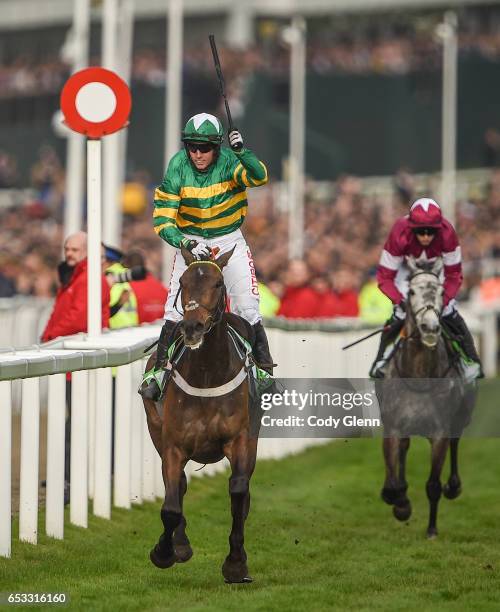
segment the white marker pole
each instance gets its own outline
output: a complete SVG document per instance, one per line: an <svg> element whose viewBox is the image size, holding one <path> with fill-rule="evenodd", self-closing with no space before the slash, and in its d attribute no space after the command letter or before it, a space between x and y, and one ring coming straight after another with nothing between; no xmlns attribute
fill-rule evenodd
<svg viewBox="0 0 500 612"><path fill-rule="evenodd" d="M119 76L103 68L90 68L72 76L65 85L61 93L61 109L70 128L87 136L87 197L88 203L87 218L88 240L87 256L88 270L87 325L88 339L101 336L102 308L101 236L102 214L102 181L101 140L102 136L112 134L125 126L130 112L131 100L129 88Z"/></svg>
<svg viewBox="0 0 500 612"><path fill-rule="evenodd" d="M87 309L88 337L95 338L101 335L101 302L101 246L102 224L102 182L101 139L87 139L87 220L88 242L87 248L88 268L88 296ZM106 121L115 111L117 102L115 94L108 85L98 82L90 82L79 90L75 100L75 105L80 115L87 121L98 122Z"/></svg>
<svg viewBox="0 0 500 612"><path fill-rule="evenodd" d="M101 335L101 304L102 300L101 291L101 165L101 139L88 139L87 144L87 191L88 205L87 215L88 237L88 287L87 307L88 337L92 339Z"/></svg>
<svg viewBox="0 0 500 612"><path fill-rule="evenodd" d="M304 250L304 177L305 155L305 109L306 101L305 97L306 87L306 22L302 16L293 16L291 27L284 31L284 38L289 42L291 51L290 78L290 127L289 131L290 139L289 170L289 199L290 203L289 218L289 258L302 258Z"/></svg>
<svg viewBox="0 0 500 612"><path fill-rule="evenodd" d="M184 17L184 0L170 0L167 19L167 77L165 103L165 157L164 168L166 169L170 160L178 150L181 129L182 109L182 60ZM175 254L174 248L163 242L162 280L165 286L169 286Z"/></svg>

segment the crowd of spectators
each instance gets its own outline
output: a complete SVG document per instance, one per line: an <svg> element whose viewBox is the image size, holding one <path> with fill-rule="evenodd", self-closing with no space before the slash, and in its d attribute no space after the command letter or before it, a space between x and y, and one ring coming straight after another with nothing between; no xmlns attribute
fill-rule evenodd
<svg viewBox="0 0 500 612"><path fill-rule="evenodd" d="M373 270L378 261L382 246L395 219L407 213L409 204L417 195L411 173L403 171L395 177L393 194L389 197L374 196L364 192L362 179L346 176L339 178L328 195L317 193L313 184L308 184L305 209L305 251L303 259L288 261L288 215L280 209L273 196L277 191L271 186L252 191L248 216L243 227L254 256L258 277L274 298L271 313L291 317L355 317L360 314L359 291L373 281ZM43 147L31 173L32 190L13 206L0 208L0 296L7 297L17 294L44 297L54 297L57 287L57 265L61 258L63 239L64 174L60 162L52 149ZM492 171L489 184L484 191L458 203L456 225L460 237L466 273L461 297L467 297L481 282L481 267L485 258L500 262L500 171ZM135 193L143 194L145 203L124 216L122 249L125 253L139 249L146 255L146 267L156 276L161 277L162 243L153 231L151 220L152 185L145 172L134 175L134 183L126 185Z"/></svg>
<svg viewBox="0 0 500 612"><path fill-rule="evenodd" d="M339 30L324 27L322 31L313 31L308 35L307 54L308 71L319 74L339 73L362 74L405 74L416 71L437 69L441 66L442 46L436 32L437 21L421 29L415 26L362 28ZM281 25L272 21L269 28L261 24L257 45L241 51L220 45L221 60L230 89L235 89L235 98L249 76L257 72L265 72L275 75L287 75L289 71L289 48L283 39ZM25 53L9 63L0 63L0 97L29 96L59 92L69 73L69 67L61 57ZM459 36L459 51L462 56L475 54L493 61L500 61L500 36L495 24L482 25L474 21L474 26L465 22ZM166 61L164 48L150 45L137 47L132 62L132 80L155 86L164 86L166 78ZM213 62L207 43L186 43L183 58L185 72L213 74ZM90 63L98 63L100 58L94 57Z"/></svg>

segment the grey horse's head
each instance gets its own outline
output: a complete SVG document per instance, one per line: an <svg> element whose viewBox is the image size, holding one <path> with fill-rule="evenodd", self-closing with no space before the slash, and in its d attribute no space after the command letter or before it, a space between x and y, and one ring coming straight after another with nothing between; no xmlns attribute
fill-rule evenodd
<svg viewBox="0 0 500 612"><path fill-rule="evenodd" d="M440 276L443 266L442 258L437 258L435 262L421 262L410 256L406 262L410 271L408 302L410 309L422 342L426 347L433 348L437 345L441 331L440 318L443 302L443 289Z"/></svg>

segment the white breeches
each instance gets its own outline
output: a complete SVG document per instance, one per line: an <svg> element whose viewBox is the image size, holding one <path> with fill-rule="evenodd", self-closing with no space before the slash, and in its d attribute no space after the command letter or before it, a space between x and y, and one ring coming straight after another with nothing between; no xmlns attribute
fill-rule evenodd
<svg viewBox="0 0 500 612"><path fill-rule="evenodd" d="M241 316L253 325L261 320L261 316L259 312L259 293L254 264L251 252L240 230L236 230L230 234L212 239L206 239L192 235L186 235L187 238L206 243L212 248L219 247L220 251L216 257L230 250L236 245L235 250L228 263L223 270L223 276L229 299L231 312ZM177 249L175 256L172 274L170 280L168 297L165 307L165 319L176 322L182 320L182 315L174 309L174 303L179 287L179 279L187 267L179 249ZM180 296L177 302L177 308L182 312Z"/></svg>

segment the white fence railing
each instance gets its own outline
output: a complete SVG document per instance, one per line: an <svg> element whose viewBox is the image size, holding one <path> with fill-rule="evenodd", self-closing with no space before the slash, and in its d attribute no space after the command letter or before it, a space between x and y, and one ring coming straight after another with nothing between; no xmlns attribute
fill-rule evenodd
<svg viewBox="0 0 500 612"><path fill-rule="evenodd" d="M11 493L13 390L14 381L21 386L21 427L19 507L19 539L36 545L38 535L40 408L47 408L46 507L45 533L57 539L64 536L64 485L66 372L72 372L71 399L71 477L70 522L85 528L88 523L88 499L92 500L93 514L110 519L112 506L129 509L132 504L164 496L160 459L151 443L140 396L137 391L144 367L144 349L159 337L160 325L153 325L104 333L99 339L87 340L84 335L60 339L46 345L25 349L0 351L0 555L10 557L11 550L12 497ZM346 351L341 347L361 336L367 331L358 321L343 329L337 325L276 321L268 331L273 356L279 364L276 374L282 378L365 378L377 348L378 337L372 338ZM322 441L318 439L264 439L259 440L259 458L281 457ZM496 343L487 335L496 337L496 318L490 313L487 320L490 326L474 323L478 332L482 332L482 345L496 354ZM116 367L114 433L112 429L112 367ZM199 475L212 474L225 468L225 462L207 466ZM46 402L40 392L41 383L48 379ZM186 469L190 477L196 466L191 461ZM114 438L114 470L112 475L112 450ZM493 334L491 320L495 323Z"/></svg>
<svg viewBox="0 0 500 612"><path fill-rule="evenodd" d="M37 345L52 308L52 299L20 298L0 299L0 351L33 345ZM483 367L488 377L496 375L498 343L497 336L497 318L500 314L500 301L486 305L476 304L460 304L460 311L467 321L477 340L483 362ZM301 329L318 331L316 338L325 331L343 333L346 329L359 330L365 329L363 322L357 319L316 320L289 321L282 319L272 319L265 324L274 328L290 331ZM316 359L311 362L314 368L325 367L332 348L330 343L332 336L328 334L326 360L314 350ZM337 356L338 367L343 368L351 361L353 355L360 356L358 350L352 349L346 353ZM377 340L362 344L359 350L364 355L371 351L370 357L375 354ZM296 362L285 353L284 358L296 372ZM14 400L18 399L19 393L16 386L13 387ZM366 370L361 376L365 376L369 368L369 363ZM42 396L46 389L42 386ZM289 372L288 365L284 371ZM329 377L333 373L329 369Z"/></svg>
<svg viewBox="0 0 500 612"><path fill-rule="evenodd" d="M11 556L12 488L12 383L19 380L22 388L19 507L19 539L36 545L38 537L40 413L41 409L40 382L47 377L47 433L45 534L55 538L64 538L64 483L66 390L65 373L72 372L71 399L71 455L70 522L81 527L88 526L88 501L92 499L92 510L95 515L110 519L112 506L129 509L131 504L164 497L160 458L151 443L141 399L137 392L144 365L144 349L159 337L160 325L104 333L101 338L90 341L83 335L58 340L46 345L0 353L0 556ZM309 365L316 360L317 343L323 341L319 332L288 332L276 329L270 331L270 340L277 359L282 361L279 375L288 377L329 376L326 365L319 374ZM259 443L259 458L275 458L299 451L309 445L321 443L320 439L262 439ZM112 367L116 367L115 387L116 391L114 429L112 433ZM198 475L212 474L225 468L226 462L206 466ZM356 377L356 368L362 364L352 355L351 364L344 372ZM188 477L192 476L197 465L190 461L186 470ZM114 469L112 475L111 462L113 438L114 442ZM335 367L335 349L331 354L330 366ZM297 364L293 368L290 355L296 355Z"/></svg>

